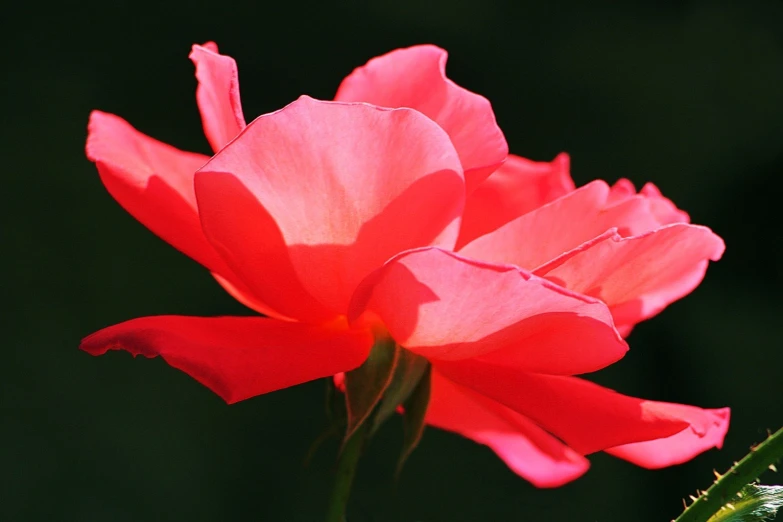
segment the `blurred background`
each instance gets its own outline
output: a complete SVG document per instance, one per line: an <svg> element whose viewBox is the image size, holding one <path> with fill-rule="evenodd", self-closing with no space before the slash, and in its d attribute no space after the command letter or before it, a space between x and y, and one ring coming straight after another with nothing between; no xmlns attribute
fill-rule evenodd
<svg viewBox="0 0 783 522"><path fill-rule="evenodd" d="M13 3L0 22L6 42L0 84L2 158L3 355L0 376L0 521L317 521L323 517L338 445L327 442L307 467L303 462L310 444L324 430L323 382L315 382L229 406L208 390L164 363L116 352L96 359L76 349L81 338L97 329L133 317L163 313L205 315L248 313L219 288L205 270L154 236L123 211L106 192L83 152L88 114L94 107L121 115L141 131L183 149L208 152L194 98L196 83L188 55L191 44L214 40L238 61L244 112L249 121L305 94L329 100L343 77L371 57L402 46L431 41L449 50L448 75L458 83L489 98L514 153L542 161L568 150L577 184L628 177L639 186L651 179L698 223L709 225L726 240L729 249L696 292L633 331L627 358L593 378L626 394L734 410L725 447L668 470L647 471L602 454L591 456L592 468L582 479L556 490L537 490L511 472L490 450L452 434L429 429L397 483L392 475L401 440L401 423L396 418L370 446L360 466L349 517L350 522L457 522L521 520L669 521L682 511L682 498L711 483L713 467L722 471L783 422L781 291L783 287L780 198L783 177L783 2L599 2L564 1L376 0L369 2L87 1L55 4ZM781 476L767 473L766 483L781 483Z"/></svg>

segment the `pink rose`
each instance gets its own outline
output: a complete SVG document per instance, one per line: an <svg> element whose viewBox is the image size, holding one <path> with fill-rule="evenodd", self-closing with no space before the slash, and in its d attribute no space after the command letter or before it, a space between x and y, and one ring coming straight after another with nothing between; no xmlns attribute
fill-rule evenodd
<svg viewBox="0 0 783 522"><path fill-rule="evenodd" d="M350 371L363 363L375 342L390 337L402 348L427 359L431 366L431 394L425 422L489 446L517 473L539 487L559 486L583 474L589 465L585 455L602 450L650 469L680 463L710 448L722 446L730 412L630 398L575 376L604 368L620 359L628 349L622 335L698 286L710 261L720 258L724 242L707 228L688 224L688 216L648 184L638 194L626 179L610 187L600 180L576 189L570 177L568 157L564 154L547 164L507 155L507 146L487 100L454 84L445 77L446 52L430 45L401 49L372 60L344 80L333 103L304 97L246 126L240 104L236 63L211 44L192 48L199 84L196 97L214 157L181 151L143 135L115 115L92 113L86 152L113 198L153 232L207 268L233 297L265 317L143 317L109 327L83 339L82 348L95 356L116 348L151 357L159 355L231 403L310 380Z"/></svg>

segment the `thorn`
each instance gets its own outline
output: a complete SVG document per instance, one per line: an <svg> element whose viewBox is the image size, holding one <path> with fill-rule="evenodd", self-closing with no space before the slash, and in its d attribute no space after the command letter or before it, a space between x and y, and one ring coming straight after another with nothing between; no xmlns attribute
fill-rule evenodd
<svg viewBox="0 0 783 522"><path fill-rule="evenodd" d="M776 472L778 471L775 465L773 464L771 464L767 467L774 472Z"/></svg>
<svg viewBox="0 0 783 522"><path fill-rule="evenodd" d="M688 507L686 500L683 497L682 501L684 508L685 509L689 508Z"/></svg>
<svg viewBox="0 0 783 522"><path fill-rule="evenodd" d="M730 503L727 503L724 505L733 511L736 510L736 509L734 505Z"/></svg>
<svg viewBox="0 0 783 522"><path fill-rule="evenodd" d="M715 476L718 480L722 478L722 475L714 469L713 468L713 472Z"/></svg>
<svg viewBox="0 0 783 522"><path fill-rule="evenodd" d="M742 500L743 496L742 492L737 492L737 496L740 500L741 498Z"/></svg>
<svg viewBox="0 0 783 522"><path fill-rule="evenodd" d="M750 451L753 452L755 452L757 450L758 446L757 444L752 444L750 447Z"/></svg>
<svg viewBox="0 0 783 522"><path fill-rule="evenodd" d="M697 498L692 495L689 495L689 498L694 502L698 500Z"/></svg>

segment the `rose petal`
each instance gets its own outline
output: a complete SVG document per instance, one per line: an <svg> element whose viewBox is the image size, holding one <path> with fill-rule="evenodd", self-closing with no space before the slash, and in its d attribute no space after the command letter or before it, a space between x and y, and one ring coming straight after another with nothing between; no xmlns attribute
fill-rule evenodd
<svg viewBox="0 0 783 522"><path fill-rule="evenodd" d="M195 172L208 160L207 156L178 150L139 132L124 120L116 116L94 110L90 117L86 150L87 158L95 162L104 186L125 210L162 239L210 270L227 290L244 304L263 314L277 316L276 312L256 298L236 277L205 237L199 219L193 184Z"/></svg>
<svg viewBox="0 0 783 522"><path fill-rule="evenodd" d="M401 250L432 244L451 248L455 242L464 201L464 186L459 159L447 135L433 121L410 109L389 110L368 105L317 101L304 96L282 110L256 119L241 135L221 151L196 176L196 188L203 229L222 256L262 300L289 317L304 319L345 313L355 286L368 274Z"/></svg>
<svg viewBox="0 0 783 522"><path fill-rule="evenodd" d="M214 42L209 42L203 45L193 45L192 50L189 56L196 68L196 77L199 82L196 93L197 102L201 115L205 134L215 153L235 137L246 126L240 101L237 66L235 60L228 56L219 54L217 46Z"/></svg>
<svg viewBox="0 0 783 522"><path fill-rule="evenodd" d="M358 101L386 107L407 107L415 109L437 122L449 135L459 154L465 173L466 186L469 192L501 164L508 154L508 147L504 137L496 122L490 103L487 99L458 86L446 77L445 71L447 52L432 45L420 45L396 50L371 60L365 65L354 70L341 84L335 97L339 101Z"/></svg>
<svg viewBox="0 0 783 522"><path fill-rule="evenodd" d="M379 318L397 342L412 351L433 360L439 359L450 360L474 358L521 370L560 374L582 373L596 370L616 361L624 355L628 347L614 329L609 311L601 301L579 295L511 266L499 266L476 262L436 248L427 248L399 255L359 286L348 317L356 321L366 312Z"/></svg>
<svg viewBox="0 0 783 522"><path fill-rule="evenodd" d="M619 446L605 450L609 454L628 461L639 466L650 469L657 469L686 462L705 451L714 448L721 448L729 426L730 414L730 408L699 410L697 415L706 415L711 419L711 423L706 424L707 431L698 431L692 428L688 428L669 437Z"/></svg>
<svg viewBox="0 0 783 522"><path fill-rule="evenodd" d="M687 213L677 208L672 201L664 197L658 188L653 183L647 183L638 194L647 199L650 206L650 210L660 225L665 225L675 223L689 223L690 219ZM616 204L631 198L637 195L636 189L630 180L623 178L615 183L612 187L608 200L609 204Z"/></svg>
<svg viewBox="0 0 783 522"><path fill-rule="evenodd" d="M554 201L528 213L473 241L458 251L465 256L497 263L508 263L532 270L593 239L615 227L622 236L638 235L659 228L661 224L654 213L650 210L651 200L644 196L635 196L614 200L611 188L602 181L594 181Z"/></svg>
<svg viewBox="0 0 783 522"><path fill-rule="evenodd" d="M430 400L425 420L428 424L457 433L478 443L489 446L512 470L538 487L558 487L579 477L589 469L588 460L560 442L523 416L502 405L453 382L433 370Z"/></svg>
<svg viewBox="0 0 783 522"><path fill-rule="evenodd" d="M509 155L505 163L494 172L471 193L467 199L457 246L460 248L474 239L498 228L504 224L574 190L575 186L570 176L569 155L562 153L550 162L536 162L514 155Z"/></svg>
<svg viewBox="0 0 783 522"><path fill-rule="evenodd" d="M638 236L626 238L614 235L596 243L574 254L557 266L536 270L536 275L544 276L574 291L599 298L611 308L616 323L621 327L629 327L658 313L669 304L691 292L703 279L709 260L718 261L725 248L723 241L706 227L678 223Z"/></svg>
<svg viewBox="0 0 783 522"><path fill-rule="evenodd" d="M472 361L438 362L433 366L446 377L494 400L529 418L582 455L622 445L669 437L686 429L691 429L704 437L714 426L714 418L710 411L684 405L643 400L623 395L585 380L575 377L526 373L496 365L483 364Z"/></svg>
<svg viewBox="0 0 783 522"><path fill-rule="evenodd" d="M181 151L138 132L124 120L116 116L98 111L93 111L90 116L86 153L89 160L95 162L103 183L112 196L134 217L168 243L213 271L219 272L226 266L205 238L199 222L193 185L193 175L208 160L207 156Z"/></svg>
<svg viewBox="0 0 783 522"><path fill-rule="evenodd" d="M154 316L130 320L101 330L82 340L81 348L93 355L101 355L110 350L125 350L135 355L150 357L161 356L172 366L183 371L218 394L229 404L262 394L355 368L365 360L373 343L372 334L365 331L281 321L257 317L216 317Z"/></svg>

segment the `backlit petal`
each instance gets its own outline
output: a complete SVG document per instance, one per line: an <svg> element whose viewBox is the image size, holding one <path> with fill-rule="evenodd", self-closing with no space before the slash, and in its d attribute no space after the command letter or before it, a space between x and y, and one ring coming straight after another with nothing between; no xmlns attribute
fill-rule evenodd
<svg viewBox="0 0 783 522"><path fill-rule="evenodd" d="M409 109L389 110L368 105L318 101L304 97L281 110L261 117L251 123L241 135L221 151L196 176L196 191L204 231L223 257L262 300L289 317L310 319L345 313L355 286L367 275L400 251L426 245L440 245L451 249L455 241L464 204L464 185L459 159L446 133L424 115Z"/></svg>
<svg viewBox="0 0 783 522"><path fill-rule="evenodd" d="M670 200L662 195L659 189L652 183L647 183L637 194L647 199L650 206L650 211L654 216L660 225L664 225L676 223L688 223L690 219L687 213L677 208L675 204ZM609 198L610 203L615 204L625 200L630 199L637 195L634 184L629 179L621 178L612 186Z"/></svg>
<svg viewBox="0 0 783 522"><path fill-rule="evenodd" d="M465 173L466 184L469 192L503 162L508 152L507 142L497 124L489 101L485 98L460 87L446 77L445 70L447 55L446 51L432 45L421 45L396 50L371 60L365 65L354 70L341 84L335 97L339 101L358 101L386 107L407 107L415 109L437 122L449 135L459 154Z"/></svg>
<svg viewBox="0 0 783 522"><path fill-rule="evenodd" d="M229 404L262 394L355 368L365 360L373 343L372 335L366 331L341 329L255 317L218 317L154 316L130 320L101 330L82 340L81 348L93 355L101 355L110 350L125 350L133 354L148 357L161 356L170 365L183 371L218 394Z"/></svg>
<svg viewBox="0 0 783 522"><path fill-rule="evenodd" d="M465 256L497 263L509 263L532 270L583 244L614 228L623 237L641 234L662 226L655 213L650 210L658 201L639 195L613 199L614 190L602 181L594 181L554 201L528 213L473 241L458 251Z"/></svg>
<svg viewBox="0 0 783 522"><path fill-rule="evenodd" d="M455 383L433 370L430 401L425 420L428 424L460 434L476 442L490 447L513 471L539 487L557 487L578 478L589 468L589 461L537 426L530 420L499 403Z"/></svg>
<svg viewBox="0 0 783 522"><path fill-rule="evenodd" d="M587 454L621 445L670 437L688 428L701 437L706 436L714 427L714 416L709 411L683 405L643 400L623 395L585 380L574 377L525 373L495 365L481 364L471 361L437 362L435 368L449 379L501 403L527 417L581 454Z"/></svg>
<svg viewBox="0 0 783 522"><path fill-rule="evenodd" d="M619 446L605 450L609 454L628 461L645 468L656 469L687 462L697 455L712 448L720 449L729 426L730 414L729 408L706 410L696 409L698 415L706 415L711 421L704 424L706 431L698 431L692 428L688 428L676 434L660 439Z"/></svg>
<svg viewBox="0 0 783 522"><path fill-rule="evenodd" d="M205 134L215 153L235 137L246 126L243 114L239 92L237 64L234 59L228 56L219 54L217 46L214 42L209 42L203 45L193 45L190 57L196 68L196 75L198 82L196 94L197 102L201 115Z"/></svg>
<svg viewBox="0 0 783 522"><path fill-rule="evenodd" d="M690 293L703 279L709 260L718 261L724 250L724 242L706 227L677 223L637 237L624 238L615 235L598 242L568 258L556 267L546 267L535 272L574 291L599 298L609 306L618 326L631 326L658 313L670 303Z"/></svg>
<svg viewBox="0 0 783 522"><path fill-rule="evenodd" d="M379 318L397 342L406 348L432 360L454 360L472 358L520 370L559 374L571 374L593 371L617 361L628 348L614 329L608 308L598 300L576 294L512 266L499 266L476 262L436 248L426 248L400 255L367 279L357 291L349 317L355 321L365 313Z"/></svg>
<svg viewBox="0 0 783 522"><path fill-rule="evenodd" d="M214 272L222 272L226 266L205 238L199 222L193 185L194 173L208 160L207 156L181 151L140 133L120 117L94 110L90 117L86 150L87 157L96 164L103 184L119 204L144 225L167 242Z"/></svg>
<svg viewBox="0 0 783 522"><path fill-rule="evenodd" d="M468 196L457 246L459 248L476 238L494 230L506 223L562 196L573 191L575 187L570 175L568 154L562 153L550 162L536 162L514 155L509 155L505 163L487 178Z"/></svg>
<svg viewBox="0 0 783 522"><path fill-rule="evenodd" d="M120 117L94 110L90 118L86 151L87 157L95 163L104 186L122 207L159 237L212 271L218 281L241 302L261 313L276 316L276 312L258 299L236 277L205 237L199 219L193 184L195 172L208 160L208 156L182 151L140 133Z"/></svg>

